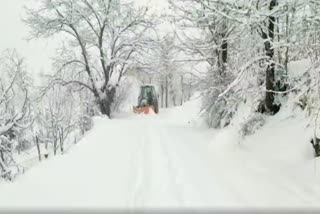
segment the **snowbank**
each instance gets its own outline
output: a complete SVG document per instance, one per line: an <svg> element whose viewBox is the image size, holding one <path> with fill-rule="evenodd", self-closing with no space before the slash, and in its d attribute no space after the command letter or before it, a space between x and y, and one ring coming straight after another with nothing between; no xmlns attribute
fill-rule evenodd
<svg viewBox="0 0 320 214"><path fill-rule="evenodd" d="M233 122L233 125L218 132L210 145L211 157L213 167L219 175L233 189L232 191L238 194L238 198L247 206L252 207L274 207L289 208L300 207L310 208L314 206L319 207L318 199L320 195L320 161L313 158L313 149L309 141L313 135L313 131L308 124L310 122L303 112L298 110L294 111L284 108L276 116L266 117L266 124L252 135L244 137L239 134L239 123Z"/></svg>

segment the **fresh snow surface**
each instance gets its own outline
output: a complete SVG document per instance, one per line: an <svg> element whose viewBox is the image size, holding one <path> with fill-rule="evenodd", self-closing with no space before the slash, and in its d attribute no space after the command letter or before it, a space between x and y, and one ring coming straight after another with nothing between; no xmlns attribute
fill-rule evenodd
<svg viewBox="0 0 320 214"><path fill-rule="evenodd" d="M72 209L76 208L97 209L182 209L255 208L310 208L319 206L320 190L320 164L313 159L311 144L307 141L312 133L306 126L307 121L300 112L293 116L285 112L267 120L267 124L252 136L243 139L239 136L236 126L219 131L206 128L198 116L199 100L194 100L181 107L163 110L157 115L118 115L116 119L95 118L95 126L80 143L64 155L46 161L29 170L13 183L1 183L0 188L0 209Z"/></svg>

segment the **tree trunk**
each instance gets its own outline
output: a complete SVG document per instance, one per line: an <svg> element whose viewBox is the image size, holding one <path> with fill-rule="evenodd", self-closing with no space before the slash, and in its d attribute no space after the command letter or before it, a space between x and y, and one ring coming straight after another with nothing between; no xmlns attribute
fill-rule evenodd
<svg viewBox="0 0 320 214"><path fill-rule="evenodd" d="M57 140L58 139L54 138L54 156L56 156L57 152Z"/></svg>
<svg viewBox="0 0 320 214"><path fill-rule="evenodd" d="M161 106L163 109L164 105L164 87L162 83L161 85Z"/></svg>
<svg viewBox="0 0 320 214"><path fill-rule="evenodd" d="M0 158L3 163L5 163L4 153L3 150L0 150Z"/></svg>
<svg viewBox="0 0 320 214"><path fill-rule="evenodd" d="M189 89L188 98L188 102L191 98L192 90L192 83L190 80L189 85ZM191 78L191 80L192 80L192 79Z"/></svg>
<svg viewBox="0 0 320 214"><path fill-rule="evenodd" d="M168 108L168 89L169 91L168 86L168 76L166 76L165 89L165 107Z"/></svg>
<svg viewBox="0 0 320 214"><path fill-rule="evenodd" d="M183 85L184 81L183 75L181 75L181 107L183 105L184 101L184 83Z"/></svg>
<svg viewBox="0 0 320 214"><path fill-rule="evenodd" d="M287 79L288 71L289 55L289 46L286 47L285 58L284 64L286 75L285 73ZM289 23L289 16L287 13L286 18L286 41L288 45L290 41L289 39L290 31L289 26L290 28Z"/></svg>
<svg viewBox="0 0 320 214"><path fill-rule="evenodd" d="M219 56L218 57L220 62L219 63L220 76L224 76L226 69L226 67L228 59L228 44L227 37L228 27L226 21L224 21L223 24L223 28L221 33L222 39L221 45L220 46L220 50L218 52Z"/></svg>
<svg viewBox="0 0 320 214"><path fill-rule="evenodd" d="M2 162L4 161L0 159L0 168L2 173L5 172L6 172L6 167L4 162ZM1 175L1 174L0 173L0 175Z"/></svg>
<svg viewBox="0 0 320 214"><path fill-rule="evenodd" d="M53 133L53 146L54 156L58 155L57 154L58 146L59 129L56 127L55 126Z"/></svg>
<svg viewBox="0 0 320 214"><path fill-rule="evenodd" d="M172 96L172 102L174 107L177 106L176 101L176 95L175 92Z"/></svg>
<svg viewBox="0 0 320 214"><path fill-rule="evenodd" d="M39 161L41 162L41 153L40 149L39 140L38 136L36 136L36 143L38 154Z"/></svg>
<svg viewBox="0 0 320 214"><path fill-rule="evenodd" d="M22 145L21 140L18 140L18 155L22 154L21 153L21 151L22 147L21 149Z"/></svg>
<svg viewBox="0 0 320 214"><path fill-rule="evenodd" d="M265 47L266 55L268 56L269 60L269 61L266 73L266 90L265 105L267 112L272 113L270 114L275 114L279 111L279 107L275 105L274 101L275 81L275 71L274 54L273 44L275 31L275 22L276 20L274 16L269 16L268 34L265 34ZM269 10L271 11L277 4L277 0L272 0L270 3Z"/></svg>
<svg viewBox="0 0 320 214"><path fill-rule="evenodd" d="M222 68L222 72L219 74L222 76L226 70L226 66L228 59L228 41L224 38L222 41L221 48L221 52L222 66L221 64Z"/></svg>
<svg viewBox="0 0 320 214"><path fill-rule="evenodd" d="M110 103L105 100L99 100L98 103L99 101L99 106L101 113L101 114L106 115L109 117L110 117L111 113L111 103Z"/></svg>
<svg viewBox="0 0 320 214"><path fill-rule="evenodd" d="M110 87L109 89L108 87L104 93L106 93L106 97L104 98L99 97L101 96L96 97L100 110L103 115L107 115L110 119L111 115L111 106L114 101L116 91L116 87Z"/></svg>
<svg viewBox="0 0 320 214"><path fill-rule="evenodd" d="M64 132L63 128L61 128L60 135L60 151L62 155L64 152Z"/></svg>

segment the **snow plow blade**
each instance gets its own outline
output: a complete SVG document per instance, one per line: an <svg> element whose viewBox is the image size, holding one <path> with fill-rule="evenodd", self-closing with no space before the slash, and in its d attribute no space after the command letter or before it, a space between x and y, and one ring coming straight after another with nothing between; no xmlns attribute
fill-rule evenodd
<svg viewBox="0 0 320 214"><path fill-rule="evenodd" d="M133 107L133 112L137 114L145 113L144 114L154 113L154 107L152 106L148 106L144 107Z"/></svg>

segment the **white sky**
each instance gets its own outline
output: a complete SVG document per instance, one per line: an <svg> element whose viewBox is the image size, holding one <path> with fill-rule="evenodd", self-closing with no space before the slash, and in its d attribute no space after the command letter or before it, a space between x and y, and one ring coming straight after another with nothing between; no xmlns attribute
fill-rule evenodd
<svg viewBox="0 0 320 214"><path fill-rule="evenodd" d="M0 0L0 28L2 33L0 37L0 53L6 49L10 49L15 48L22 56L26 58L27 64L29 69L34 73L38 73L41 71L50 72L51 68L51 64L50 57L54 57L55 49L59 45L56 41L48 40L39 40L27 41L28 34L29 28L20 20L23 16L23 6L28 4L29 5L38 0ZM152 6L152 10L160 12L160 13L167 8L166 0L135 0L137 3L137 5L142 5L147 4Z"/></svg>
<svg viewBox="0 0 320 214"><path fill-rule="evenodd" d="M52 44L48 41L40 40L27 42L26 38L27 38L29 29L21 20L23 13L23 5L32 3L32 0L0 0L0 28L2 33L0 37L0 53L6 49L10 49L14 48L24 57L25 57L29 68L33 73L37 73L42 70L45 72L49 70L51 64L50 60L50 56L53 56L56 44Z"/></svg>

